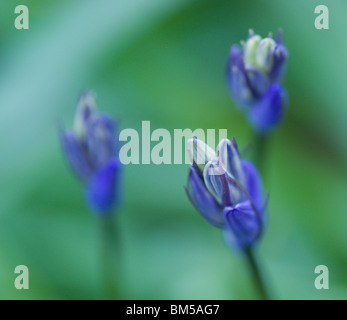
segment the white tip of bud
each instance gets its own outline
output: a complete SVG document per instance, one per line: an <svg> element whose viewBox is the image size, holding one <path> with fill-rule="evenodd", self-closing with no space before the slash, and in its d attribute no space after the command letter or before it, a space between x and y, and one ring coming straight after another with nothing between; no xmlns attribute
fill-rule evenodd
<svg viewBox="0 0 347 320"><path fill-rule="evenodd" d="M273 64L274 56L274 52L276 45L275 41L270 38L266 38L260 41L256 59L257 66L265 71L269 71L272 68Z"/></svg>
<svg viewBox="0 0 347 320"><path fill-rule="evenodd" d="M195 163L198 167L202 172L207 162L211 160L216 158L216 154L215 151L202 141L195 137L193 138L188 140L187 145L189 157L192 164Z"/></svg>
<svg viewBox="0 0 347 320"><path fill-rule="evenodd" d="M89 91L84 93L80 96L77 106L74 122L74 129L77 135L82 136L82 138L85 134L85 127L87 119L88 119L95 110L96 108L95 99L95 95L93 92Z"/></svg>

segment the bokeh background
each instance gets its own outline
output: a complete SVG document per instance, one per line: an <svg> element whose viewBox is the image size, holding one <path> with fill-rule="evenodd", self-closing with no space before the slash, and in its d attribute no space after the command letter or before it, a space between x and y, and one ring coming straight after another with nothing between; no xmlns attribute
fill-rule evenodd
<svg viewBox="0 0 347 320"><path fill-rule="evenodd" d="M270 193L270 223L261 244L259 255L275 297L281 299L347 299L347 145L346 141L347 125L347 62L347 2L343 0L291 0L198 1L188 0L1 0L0 8L0 299L102 299L100 256L100 220L85 207L82 187L69 170L62 154L57 132L59 122L71 127L78 95L82 90L93 89L97 94L97 102L101 110L111 114L120 121L120 129L129 128L141 129L141 121L150 119L152 130L165 127L172 133L175 128L228 128L230 137L235 136L242 149L252 140L252 131L229 97L225 82L225 65L231 44L246 38L249 27L264 36L280 27L284 29L284 40L290 52L290 60L284 84L289 93L290 105L284 124L272 135L269 143L264 179L266 188ZM123 201L115 220L120 239L121 258L114 271L119 275L119 299L252 299L257 297L244 262L226 247L219 231L209 226L188 202L183 188L187 179L188 165L130 165L124 168ZM330 12L330 30L317 31L314 27L314 8L320 4L328 5ZM27 5L30 12L30 30L14 29L14 7L19 4ZM27 265L30 272L30 290L16 290L13 284L15 278L14 267L21 264ZM330 290L316 290L314 286L314 268L321 264L328 266L330 273Z"/></svg>

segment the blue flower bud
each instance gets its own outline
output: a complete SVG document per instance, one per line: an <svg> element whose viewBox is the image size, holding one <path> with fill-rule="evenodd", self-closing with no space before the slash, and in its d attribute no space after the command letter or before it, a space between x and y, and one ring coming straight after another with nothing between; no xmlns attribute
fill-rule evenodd
<svg viewBox="0 0 347 320"><path fill-rule="evenodd" d="M89 92L82 94L79 100L75 116L74 127L74 131L70 130L66 130L61 133L61 138L66 157L71 168L87 187L86 194L88 205L98 212L102 213L109 212L117 203L116 199L119 192L117 183L120 169L120 165L119 161L116 157L116 126L112 118L106 115L100 114L97 110L93 94Z"/></svg>
<svg viewBox="0 0 347 320"><path fill-rule="evenodd" d="M270 36L263 39L258 35L255 35L251 30L249 37L243 44L241 49L237 44L232 46L228 61L227 72L228 85L231 94L239 108L248 115L254 108L265 108L268 115L266 118L262 118L257 121L250 121L255 130L261 133L266 133L278 124L281 117L269 115L272 112L277 113L280 106L281 116L287 104L284 98L281 104L272 104L273 100L263 97L268 93L271 86L275 84L279 84L285 71L288 54L287 50L283 44L281 31L279 31L275 42ZM282 87L280 91L285 92ZM248 117L249 120L254 117ZM271 121L267 120L271 117ZM258 124L263 121L265 123Z"/></svg>
<svg viewBox="0 0 347 320"><path fill-rule="evenodd" d="M265 223L264 214L266 206L261 178L259 172L251 162L241 159L235 139L231 142L225 138L219 144L217 148L217 156L208 161L204 166L202 175L199 167L192 164L189 172L188 185L186 189L187 194L191 202L207 221L214 226L221 228L228 242L233 246L243 248L251 245L257 241L262 233L263 228ZM195 141L196 145L203 145L201 141Z"/></svg>

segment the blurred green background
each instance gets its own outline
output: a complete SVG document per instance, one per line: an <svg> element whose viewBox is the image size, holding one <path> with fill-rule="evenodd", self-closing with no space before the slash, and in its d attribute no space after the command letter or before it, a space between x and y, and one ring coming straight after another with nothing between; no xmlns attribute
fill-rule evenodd
<svg viewBox="0 0 347 320"><path fill-rule="evenodd" d="M275 297L281 299L347 299L347 166L346 120L347 116L347 38L347 2L343 0L291 0L197 1L181 0L2 0L0 4L0 286L0 299L97 299L102 297L100 254L101 237L99 220L85 206L82 187L68 169L59 144L57 124L71 125L78 95L84 89L94 89L100 109L120 120L120 129L133 128L140 130L142 120L150 120L152 129L167 128L172 133L175 128L227 128L230 136L235 136L242 149L252 138L252 133L243 117L230 100L225 83L225 65L231 44L246 38L249 27L264 36L280 27L284 29L284 40L290 52L288 71L284 84L289 93L290 105L284 124L272 135L268 150L265 180L266 189L270 192L270 224L260 246L260 256ZM209 226L189 203L183 189L187 179L188 165L128 165L124 171L124 199L115 221L121 237L121 260L115 271L119 276L120 299L252 299L257 297L243 261L226 247L219 231ZM330 12L330 30L317 31L314 27L314 8L320 4L328 5ZM14 26L14 7L19 4L27 4L30 12L30 29L18 31ZM16 290L14 286L14 267L21 264L27 265L30 272L30 290ZM314 286L314 268L321 264L328 266L330 273L330 290L316 290Z"/></svg>

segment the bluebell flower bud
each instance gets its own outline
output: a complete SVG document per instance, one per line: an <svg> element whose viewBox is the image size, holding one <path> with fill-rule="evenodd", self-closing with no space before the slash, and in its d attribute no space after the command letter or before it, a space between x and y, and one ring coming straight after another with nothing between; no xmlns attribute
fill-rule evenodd
<svg viewBox="0 0 347 320"><path fill-rule="evenodd" d="M263 134L271 130L281 121L286 107L288 103L288 99L281 99L280 103L272 104L274 100L264 98L269 92L271 86L275 84L278 86L282 96L286 96L285 90L279 85L284 73L288 56L287 48L283 44L281 31L280 30L275 41L271 36L263 39L251 31L247 40L243 43L242 48L237 45L232 46L228 60L227 73L228 84L230 92L238 107L245 113L256 131ZM266 112L257 112L257 115L261 113L263 117L254 121L254 116L248 116L255 109L261 108L267 109ZM275 112L275 116L270 113Z"/></svg>
<svg viewBox="0 0 347 320"><path fill-rule="evenodd" d="M93 93L87 92L80 97L75 115L74 130L64 130L61 134L62 145L68 162L70 166L86 187L86 196L88 205L95 211L102 214L109 213L117 205L119 189L118 183L120 170L120 164L116 154L116 126L112 118L97 111Z"/></svg>
<svg viewBox="0 0 347 320"><path fill-rule="evenodd" d="M201 175L201 169L193 164L190 167L188 182L186 189L187 195L194 206L211 225L218 227L223 230L227 240L232 246L236 246L242 248L253 245L259 238L262 232L265 221L264 216L266 205L261 178L255 166L249 161L241 159L235 139L231 141L227 139L223 139L217 147L217 151L205 165L203 169L203 174ZM198 140L194 143L204 149L206 149L203 142Z"/></svg>

